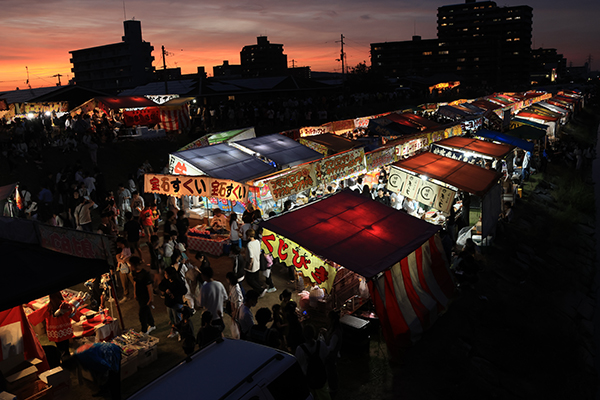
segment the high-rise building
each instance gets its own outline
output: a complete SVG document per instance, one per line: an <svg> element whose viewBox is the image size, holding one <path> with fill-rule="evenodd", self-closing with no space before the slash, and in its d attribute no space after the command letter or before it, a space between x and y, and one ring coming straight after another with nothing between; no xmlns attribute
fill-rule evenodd
<svg viewBox="0 0 600 400"><path fill-rule="evenodd" d="M283 44L273 44L269 42L266 36L259 36L257 39L257 44L244 46L240 54L242 71L242 77L258 77L283 75L287 75L287 56L283 52Z"/></svg>
<svg viewBox="0 0 600 400"><path fill-rule="evenodd" d="M71 51L72 72L74 73L74 80L77 85L106 92L115 94L125 89L132 88L146 84L153 80L154 67L152 65L154 58L152 54L153 46L149 43L142 40L141 21L127 20L124 24L124 36L122 36L122 42L84 49Z"/></svg>
<svg viewBox="0 0 600 400"><path fill-rule="evenodd" d="M465 3L438 7L438 39L420 41L423 47L419 50L419 41L383 43L376 43L371 45L372 66L374 70L388 74L395 69L405 74L414 70L419 74L452 72L461 77L466 83L518 88L529 84L531 63L532 8L528 6L498 7L494 1L484 1L466 0ZM427 67L425 68L410 68L411 65ZM402 52L408 47L412 50L406 53Z"/></svg>

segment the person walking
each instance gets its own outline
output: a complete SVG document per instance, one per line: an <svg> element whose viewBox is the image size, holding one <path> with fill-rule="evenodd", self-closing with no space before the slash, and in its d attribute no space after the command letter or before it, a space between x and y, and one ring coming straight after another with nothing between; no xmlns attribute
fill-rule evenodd
<svg viewBox="0 0 600 400"><path fill-rule="evenodd" d="M252 228L247 231L247 236L249 240L247 247L248 257L248 264L245 269L247 282L253 290L259 293L259 297L263 297L268 290L263 288L259 280L260 266L260 256L261 252L260 243L255 237L255 232Z"/></svg>
<svg viewBox="0 0 600 400"><path fill-rule="evenodd" d="M187 291L185 284L181 276L174 267L170 266L165 269L164 278L159 285L158 289L164 297L164 303L167 308L171 328L172 327L179 323L181 319L180 313L184 303L183 298ZM172 328L170 334L166 337L170 338L179 337L179 333Z"/></svg>
<svg viewBox="0 0 600 400"><path fill-rule="evenodd" d="M225 327L223 319L223 306L225 301L228 300L228 295L222 283L213 279L214 273L213 269L210 267L203 267L201 270L201 276L204 282L201 287L200 296L200 305L211 312L213 319L212 324L219 327L223 331Z"/></svg>
<svg viewBox="0 0 600 400"><path fill-rule="evenodd" d="M155 322L152 313L151 308L153 308L153 291L152 280L148 271L145 270L142 266L142 260L136 256L132 256L129 260L129 264L133 270L132 274L134 283L134 296L138 303L139 307L139 318L141 325L141 332L150 333L156 329Z"/></svg>

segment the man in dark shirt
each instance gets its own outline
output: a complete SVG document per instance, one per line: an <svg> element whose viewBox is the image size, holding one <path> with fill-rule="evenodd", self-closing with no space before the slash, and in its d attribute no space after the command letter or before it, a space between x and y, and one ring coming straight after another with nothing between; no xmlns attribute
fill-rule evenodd
<svg viewBox="0 0 600 400"><path fill-rule="evenodd" d="M388 193L385 193L383 188L379 188L377 192L377 196L375 199L375 201L377 201L385 205L390 206L391 204L390 197Z"/></svg>
<svg viewBox="0 0 600 400"><path fill-rule="evenodd" d="M152 331L156 329L154 319L151 310L153 299L153 289L151 275L142 266L142 261L139 257L133 256L129 258L129 263L133 271L132 273L134 281L134 295L139 305L139 318L141 325L141 331L149 334Z"/></svg>
<svg viewBox="0 0 600 400"><path fill-rule="evenodd" d="M134 218L132 212L127 212L125 215L127 221L124 226L124 230L128 244L130 248L132 253L137 252L137 254L143 263L143 257L139 246L140 234L141 226L137 218Z"/></svg>

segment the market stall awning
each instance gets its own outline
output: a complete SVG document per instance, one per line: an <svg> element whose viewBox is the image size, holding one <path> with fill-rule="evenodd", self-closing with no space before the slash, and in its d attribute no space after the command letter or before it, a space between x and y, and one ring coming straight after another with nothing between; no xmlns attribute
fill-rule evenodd
<svg viewBox="0 0 600 400"><path fill-rule="evenodd" d="M467 117L472 115L472 114L463 109L453 106L446 105L444 106L439 107L437 113L448 118L454 119L458 119Z"/></svg>
<svg viewBox="0 0 600 400"><path fill-rule="evenodd" d="M240 182L245 182L253 178L266 175L276 171L275 167L264 162L253 156L226 144L216 144L216 145L191 149L177 152L171 154L172 156L190 164L194 167L210 177L222 179L228 179Z"/></svg>
<svg viewBox="0 0 600 400"><path fill-rule="evenodd" d="M496 158L502 158L512 151L514 147L510 145L497 144L473 138L459 137L458 136L449 138L434 143L439 146L449 147L468 152L472 152L481 154Z"/></svg>
<svg viewBox="0 0 600 400"><path fill-rule="evenodd" d="M236 146L241 146L269 159L275 162L277 166L283 169L295 166L307 162L323 158L322 154L299 143L288 137L280 134L272 134L265 136L234 142Z"/></svg>
<svg viewBox="0 0 600 400"><path fill-rule="evenodd" d="M322 258L328 259L365 277L370 278L389 268L413 252L438 231L438 227L362 196L350 190L345 190L330 197L285 214L270 219L261 223L262 226L291 240Z"/></svg>
<svg viewBox="0 0 600 400"><path fill-rule="evenodd" d="M520 117L537 119L550 122L554 122L560 119L560 117L556 117L548 115L545 115L541 113L534 110L530 110L532 111L522 111L517 114Z"/></svg>
<svg viewBox="0 0 600 400"><path fill-rule="evenodd" d="M501 142L506 143L531 152L534 150L534 144L525 140L520 139L516 137L504 134L499 132L484 129L475 133L475 135L488 139Z"/></svg>
<svg viewBox="0 0 600 400"><path fill-rule="evenodd" d="M501 175L494 171L485 169L478 166L431 153L426 152L392 164L392 165L432 178L453 186L461 190L483 197L492 186L497 183Z"/></svg>
<svg viewBox="0 0 600 400"><path fill-rule="evenodd" d="M145 97L139 96L123 96L119 97L97 97L96 100L104 104L110 109L140 108L149 107L156 107L158 104L152 101Z"/></svg>
<svg viewBox="0 0 600 400"><path fill-rule="evenodd" d="M505 132L505 134L522 139L529 140L539 140L546 136L546 131L530 126L526 125L522 125L514 129Z"/></svg>
<svg viewBox="0 0 600 400"><path fill-rule="evenodd" d="M392 121L386 117L377 118L369 120L368 129L371 135L378 136L384 136L388 137L412 135L420 132L420 130L411 124L407 125L403 125Z"/></svg>

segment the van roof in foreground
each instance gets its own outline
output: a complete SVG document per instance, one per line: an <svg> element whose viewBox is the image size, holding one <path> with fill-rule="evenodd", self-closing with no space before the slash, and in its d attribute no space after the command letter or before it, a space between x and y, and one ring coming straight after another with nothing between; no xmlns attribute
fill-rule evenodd
<svg viewBox="0 0 600 400"><path fill-rule="evenodd" d="M281 363L280 368L285 368L295 363L295 358L290 354L268 347L246 341L229 339L226 338L213 343L191 356L192 362L182 362L131 396L129 400L144 400L176 398L189 398L190 390L199 395L204 399L218 399L225 398L250 377L272 362Z"/></svg>

